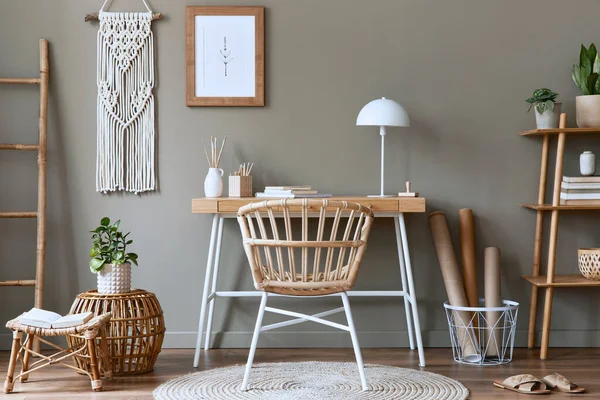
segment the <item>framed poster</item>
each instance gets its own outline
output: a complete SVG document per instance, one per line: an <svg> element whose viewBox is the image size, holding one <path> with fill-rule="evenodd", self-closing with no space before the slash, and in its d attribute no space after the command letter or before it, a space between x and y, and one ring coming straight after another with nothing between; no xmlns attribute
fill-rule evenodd
<svg viewBox="0 0 600 400"><path fill-rule="evenodd" d="M186 11L186 106L264 106L264 7L254 6L187 6Z"/></svg>

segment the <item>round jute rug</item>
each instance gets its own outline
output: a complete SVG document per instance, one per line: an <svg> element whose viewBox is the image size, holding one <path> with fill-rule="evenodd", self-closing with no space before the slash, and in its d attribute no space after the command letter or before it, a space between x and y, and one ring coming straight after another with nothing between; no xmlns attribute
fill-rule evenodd
<svg viewBox="0 0 600 400"><path fill-rule="evenodd" d="M250 380L249 390L245 392L239 391L245 369L243 365L215 369L189 374L164 383L155 390L153 394L156 400L196 400L201 399L222 400L237 399L286 400L331 400L335 399L412 400L418 399L437 400L456 400L469 399L469 390L459 382L441 375L422 371L381 365L365 365L365 371L369 388L367 392L362 392L356 363L326 362L295 362L293 363L266 363L253 365Z"/></svg>

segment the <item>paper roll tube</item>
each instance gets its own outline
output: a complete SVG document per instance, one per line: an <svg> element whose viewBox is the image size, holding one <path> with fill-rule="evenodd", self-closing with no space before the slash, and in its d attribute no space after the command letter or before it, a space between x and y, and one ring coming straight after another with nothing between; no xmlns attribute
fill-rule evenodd
<svg viewBox="0 0 600 400"><path fill-rule="evenodd" d="M489 247L485 249L484 256L485 280L485 307L498 307L502 306L501 298L500 279L500 249L493 247ZM487 323L486 330L487 356L498 356L502 348L502 327L493 328L498 322L501 316L502 312L494 311L486 311L485 316Z"/></svg>
<svg viewBox="0 0 600 400"><path fill-rule="evenodd" d="M449 304L453 306L459 306L464 307L468 306L460 272L452 244L447 222L444 213L438 211L430 214L429 221L444 282L448 297ZM478 348L477 339L472 328L468 326L474 314L467 311L454 311L454 318L456 326L457 338L462 351L464 360L470 362L479 362L481 358L476 349Z"/></svg>
<svg viewBox="0 0 600 400"><path fill-rule="evenodd" d="M477 289L476 264L474 227L473 218L473 213L471 209L464 208L459 211L460 232L463 281L468 307L479 307ZM473 322L475 327L479 325L476 317Z"/></svg>

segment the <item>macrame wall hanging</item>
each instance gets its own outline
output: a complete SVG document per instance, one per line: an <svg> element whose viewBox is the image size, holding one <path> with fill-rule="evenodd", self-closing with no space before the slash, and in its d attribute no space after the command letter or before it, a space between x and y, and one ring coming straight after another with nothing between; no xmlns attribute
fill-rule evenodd
<svg viewBox="0 0 600 400"><path fill-rule="evenodd" d="M96 190L105 193L112 191L127 191L137 193L154 190L156 185L155 166L155 127L153 90L154 86L154 64L153 35L151 29L153 14L145 0L144 4L149 12L105 12L106 0L102 6L98 15L100 23L97 39L97 161Z"/></svg>

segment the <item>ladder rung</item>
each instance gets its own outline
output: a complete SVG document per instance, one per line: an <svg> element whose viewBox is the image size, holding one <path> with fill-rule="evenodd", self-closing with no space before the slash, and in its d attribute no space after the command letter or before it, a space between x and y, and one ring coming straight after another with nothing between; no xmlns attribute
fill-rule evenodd
<svg viewBox="0 0 600 400"><path fill-rule="evenodd" d="M0 212L0 218L37 218L37 212Z"/></svg>
<svg viewBox="0 0 600 400"><path fill-rule="evenodd" d="M36 282L35 280L10 280L6 281L0 281L0 286L35 286Z"/></svg>
<svg viewBox="0 0 600 400"><path fill-rule="evenodd" d="M40 148L39 147L38 145L28 144L0 144L0 150L19 150L32 151L36 151Z"/></svg>
<svg viewBox="0 0 600 400"><path fill-rule="evenodd" d="M38 78L0 78L0 83L11 84L38 84L40 83L40 79Z"/></svg>

